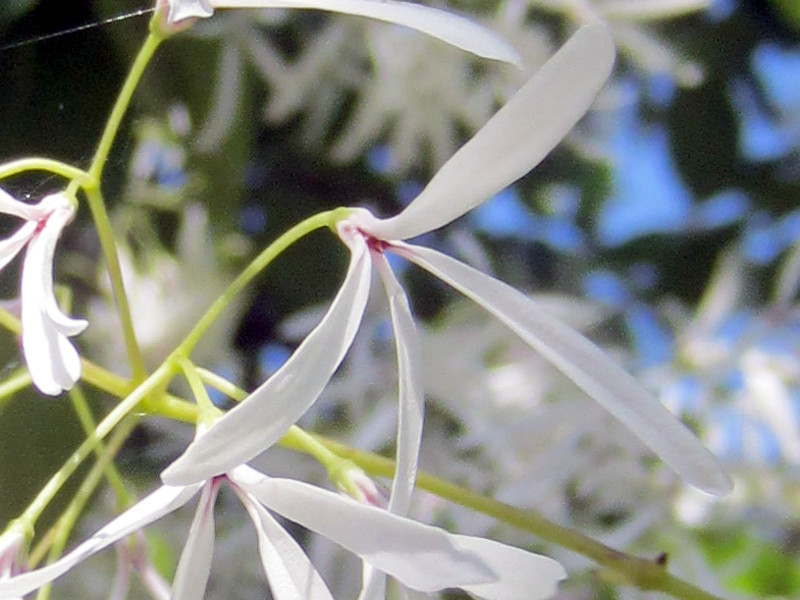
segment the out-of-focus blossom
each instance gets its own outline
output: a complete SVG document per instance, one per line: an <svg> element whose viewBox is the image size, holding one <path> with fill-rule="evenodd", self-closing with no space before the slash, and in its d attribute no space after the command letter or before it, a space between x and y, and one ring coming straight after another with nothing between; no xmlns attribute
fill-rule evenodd
<svg viewBox="0 0 800 600"><path fill-rule="evenodd" d="M74 204L64 194L54 194L46 197L34 206L18 201L0 188L0 212L22 218L26 222L14 235L0 242L0 269L4 268L26 245L27 249L22 269L21 294L22 348L34 384L42 393L53 396L71 388L81 376L80 357L68 337L80 334L88 325L88 321L67 317L58 306L53 290L53 264L56 244L63 230L73 219L75 212Z"/></svg>

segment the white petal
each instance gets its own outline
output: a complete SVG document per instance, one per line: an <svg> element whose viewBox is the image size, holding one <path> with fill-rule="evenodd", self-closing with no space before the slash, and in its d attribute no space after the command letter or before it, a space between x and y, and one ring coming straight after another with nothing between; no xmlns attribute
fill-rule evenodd
<svg viewBox="0 0 800 600"><path fill-rule="evenodd" d="M519 65L521 61L519 54L509 43L490 30L461 15L415 3L392 0L211 0L211 5L217 8L267 8L316 9L360 16L409 27L479 56Z"/></svg>
<svg viewBox="0 0 800 600"><path fill-rule="evenodd" d="M359 593L357 600L386 600L386 588L387 578L386 574L376 569L366 562L362 566L362 587Z"/></svg>
<svg viewBox="0 0 800 600"><path fill-rule="evenodd" d="M177 567L173 585L172 600L199 600L204 597L210 572L215 536L214 507L219 488L219 480L211 480L204 486L188 536Z"/></svg>
<svg viewBox="0 0 800 600"><path fill-rule="evenodd" d="M28 222L10 237L4 240L0 241L0 270L2 270L19 252L31 239L35 233L38 226L37 222Z"/></svg>
<svg viewBox="0 0 800 600"><path fill-rule="evenodd" d="M534 168L561 140L590 107L597 93L611 72L615 53L613 41L605 25L598 22L583 27L554 55L510 101L502 108L443 166L417 198L400 214L384 221L370 233L381 239L407 239L438 228L454 220L486 200Z"/></svg>
<svg viewBox="0 0 800 600"><path fill-rule="evenodd" d="M51 564L41 568L0 582L0 598L22 596L56 579L87 558L182 506L196 494L201 484L185 487L162 486L130 508L60 559Z"/></svg>
<svg viewBox="0 0 800 600"><path fill-rule="evenodd" d="M430 249L393 242L391 250L414 262L476 302L498 318L633 432L686 481L708 492L720 495L728 493L732 488L732 483L715 458L685 426L648 393L624 370L587 339L543 311L528 297L511 287L443 254Z"/></svg>
<svg viewBox="0 0 800 600"><path fill-rule="evenodd" d="M171 23L175 23L184 19L195 17L199 18L203 18L211 16L215 12L207 0L168 0L169 7L168 20Z"/></svg>
<svg viewBox="0 0 800 600"><path fill-rule="evenodd" d="M262 506L253 500L244 492L240 496L257 532L259 549L263 566L274 600L334 600L324 581L299 545L276 521Z"/></svg>
<svg viewBox="0 0 800 600"><path fill-rule="evenodd" d="M375 253L373 259L381 275L389 303L397 353L399 388L399 403L396 468L389 505L389 512L403 516L407 514L414 489L422 434L424 411L424 391L422 377L422 357L419 339L407 297L391 269L385 255Z"/></svg>
<svg viewBox="0 0 800 600"><path fill-rule="evenodd" d="M162 473L162 480L171 484L201 480L229 470L252 458L276 442L315 401L338 367L351 344L360 324L367 302L371 277L371 264L365 241L360 236L351 248L352 256L345 280L325 316L282 367L240 404L227 413L189 446L184 454Z"/></svg>
<svg viewBox="0 0 800 600"><path fill-rule="evenodd" d="M487 539L460 535L453 535L457 547L475 554L484 560L499 576L499 581L488 583L463 586L464 591L486 600L540 600L552 596L557 590L559 581L566 577L566 573L561 565L552 559Z"/></svg>
<svg viewBox="0 0 800 600"><path fill-rule="evenodd" d="M424 525L373 506L359 503L353 500L298 481L283 479L272 479L257 473L249 473L244 479L237 476L236 481L253 496L269 508L315 532L325 536L357 555L374 567L396 578L409 587L422 591L435 591L447 588L490 582L497 578L493 570L469 552L456 548L451 535L440 529Z"/></svg>
<svg viewBox="0 0 800 600"><path fill-rule="evenodd" d="M0 189L0 213L16 216L29 221L35 221L46 216L46 212L42 210L41 203L33 205L19 201L14 198L4 190Z"/></svg>

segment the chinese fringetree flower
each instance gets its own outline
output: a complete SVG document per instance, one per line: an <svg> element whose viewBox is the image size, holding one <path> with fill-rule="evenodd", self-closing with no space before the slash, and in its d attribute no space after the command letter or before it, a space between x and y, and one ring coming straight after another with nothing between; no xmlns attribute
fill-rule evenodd
<svg viewBox="0 0 800 600"><path fill-rule="evenodd" d="M268 477L246 466L239 466L224 475L186 486L162 486L123 513L60 559L42 568L0 580L0 598L20 597L56 579L87 558L184 505L200 492L200 500L175 574L172 600L198 600L203 598L209 576L215 535L213 509L220 486L227 482L242 502L255 527L262 564L274 597L278 600L333 600L330 591L299 545L272 516L271 510L328 538L360 557L368 565L394 577L409 588L422 592L431 592L457 587L485 600L537 600L552 595L565 575L561 566L551 559L489 540L452 534L298 481Z"/></svg>
<svg viewBox="0 0 800 600"><path fill-rule="evenodd" d="M64 227L72 221L76 208L64 194L53 194L42 199L38 204L32 205L18 201L0 188L0 212L21 218L26 222L14 235L0 242L0 269L4 268L27 244L21 279L21 312L23 353L34 384L42 393L55 396L72 387L81 376L81 365L78 353L68 338L80 334L88 325L88 321L67 317L57 304L53 287L53 262L56 244Z"/></svg>
<svg viewBox="0 0 800 600"><path fill-rule="evenodd" d="M441 227L474 208L536 166L584 114L608 76L614 61L614 46L605 24L598 22L583 27L439 172L407 209L391 219L378 219L364 209L353 209L338 225L338 233L352 253L346 278L330 309L289 360L244 402L224 415L161 476L167 484L190 483L221 473L257 455L280 436L316 400L350 346L365 309L373 262L383 277L389 298L399 358L400 410L396 486L402 485L411 494L422 420L418 343L405 293L392 275L385 255L388 251L414 262L486 308L625 425L688 482L713 493L727 493L732 484L711 453L680 422L605 353L575 331L543 312L537 304L519 291L441 253L401 241Z"/></svg>
<svg viewBox="0 0 800 600"><path fill-rule="evenodd" d="M520 56L510 44L486 28L458 14L414 3L395 0L166 0L169 6L168 19L171 24L185 19L211 16L216 8L261 8L314 9L366 17L411 28L482 57L520 65Z"/></svg>

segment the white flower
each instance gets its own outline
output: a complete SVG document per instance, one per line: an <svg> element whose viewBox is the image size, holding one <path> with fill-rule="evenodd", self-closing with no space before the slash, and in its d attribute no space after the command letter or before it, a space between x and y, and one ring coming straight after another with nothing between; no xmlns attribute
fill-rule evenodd
<svg viewBox="0 0 800 600"><path fill-rule="evenodd" d="M45 197L37 205L30 205L16 200L0 188L0 212L19 217L27 222L12 236L0 242L0 269L4 268L27 244L27 250L22 270L21 295L22 346L25 358L34 384L42 393L55 396L72 387L81 376L81 364L78 354L68 337L80 334L88 325L88 321L68 318L60 309L55 299L53 287L53 261L56 243L64 227L72 221L75 211L73 204L62 194L55 194Z"/></svg>
<svg viewBox="0 0 800 600"><path fill-rule="evenodd" d="M419 368L422 360L405 294L392 274L384 253L392 252L423 267L488 310L617 418L690 483L714 493L726 493L732 484L710 452L679 422L618 365L584 337L546 314L524 294L439 252L400 241L443 226L461 216L520 177L544 158L585 112L609 74L614 60L614 47L606 26L599 22L583 27L467 144L448 161L418 197L397 216L383 221L358 208L338 224L339 235L351 251L350 267L344 283L327 314L285 365L247 400L222 417L161 476L167 484L186 483L207 478L252 458L280 437L315 400L348 350L364 312L370 280L370 262L374 262L382 275L389 299L399 358L400 404L397 475L398 502L407 503L413 484L422 418L422 397Z"/></svg>
<svg viewBox="0 0 800 600"><path fill-rule="evenodd" d="M13 523L0 537L0 584L4 581L8 580L22 572L23 564L23 557L27 544L28 537L23 528ZM20 594L17 598L8 597L8 600L17 600L22 598Z"/></svg>
<svg viewBox="0 0 800 600"><path fill-rule="evenodd" d="M198 507L175 574L172 600L198 600L203 597L209 576L214 542L213 508L220 485L226 481L243 503L256 529L261 560L274 597L278 600L333 600L328 588L299 545L278 523L269 511L274 511L295 522L334 541L360 557L368 565L392 576L414 591L430 592L457 587L486 600L534 600L551 595L565 575L560 565L551 559L488 540L449 533L298 481L268 477L246 466L239 466L222 476L186 486L161 486L57 561L42 568L0 581L0 597L22 596L56 579L87 558L184 505L200 491Z"/></svg>
<svg viewBox="0 0 800 600"><path fill-rule="evenodd" d="M216 8L263 8L316 9L360 16L409 27L485 58L516 64L520 63L519 55L507 42L486 28L462 16L446 11L414 3L394 0L168 0L169 7L168 20L173 23L189 18L211 16Z"/></svg>

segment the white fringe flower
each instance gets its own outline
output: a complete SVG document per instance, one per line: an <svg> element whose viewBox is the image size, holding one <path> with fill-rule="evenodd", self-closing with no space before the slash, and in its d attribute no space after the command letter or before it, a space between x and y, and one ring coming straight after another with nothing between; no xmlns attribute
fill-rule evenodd
<svg viewBox="0 0 800 600"><path fill-rule="evenodd" d="M81 365L78 353L68 338L80 334L88 325L87 321L67 317L58 306L53 289L53 261L56 244L64 227L72 221L76 209L64 194L54 194L46 197L34 206L16 200L0 188L0 212L22 218L27 221L14 235L0 242L0 270L4 267L27 245L21 280L21 311L23 352L34 384L42 393L53 396L71 388L81 376Z"/></svg>

